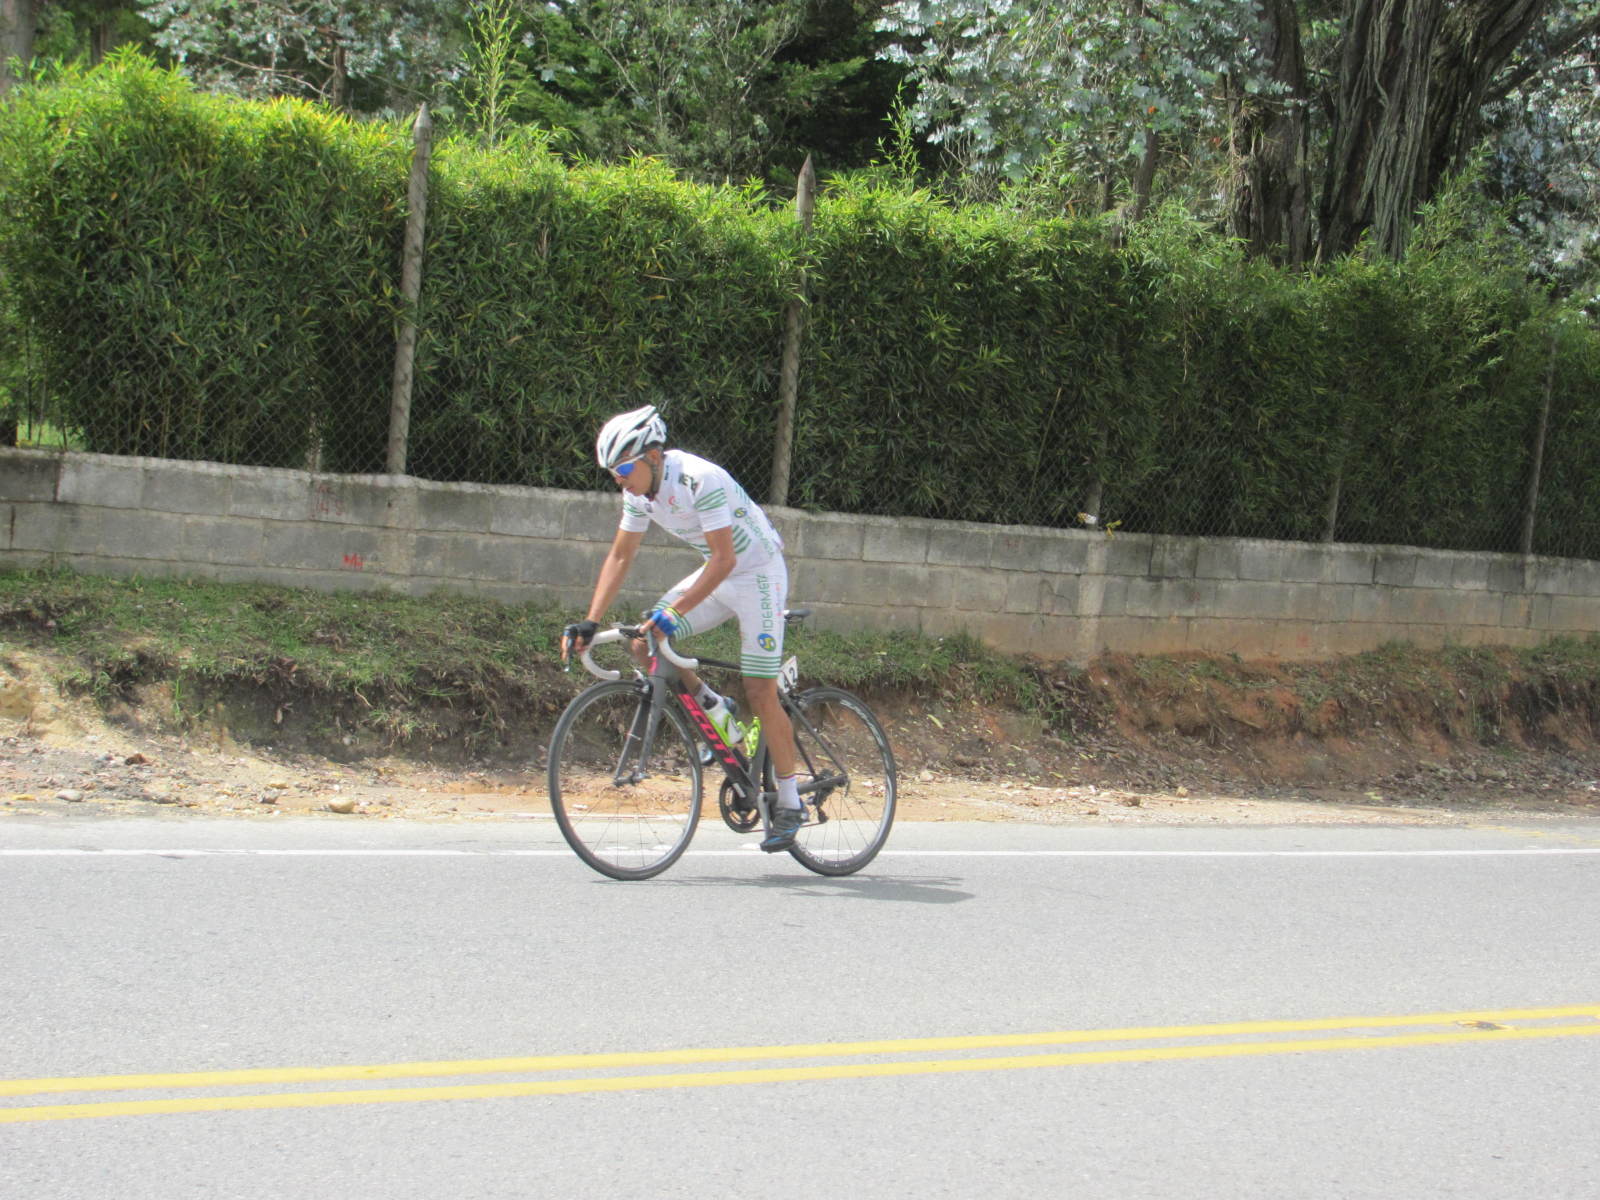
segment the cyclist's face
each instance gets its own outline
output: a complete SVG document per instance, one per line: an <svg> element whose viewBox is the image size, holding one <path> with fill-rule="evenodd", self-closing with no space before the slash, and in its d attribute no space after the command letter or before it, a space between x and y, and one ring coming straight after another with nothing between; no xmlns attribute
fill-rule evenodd
<svg viewBox="0 0 1600 1200"><path fill-rule="evenodd" d="M619 474L615 468L612 472L612 477L622 490L639 495L647 494L650 490L659 461L659 451L653 449L638 458L618 466L631 468L624 474Z"/></svg>

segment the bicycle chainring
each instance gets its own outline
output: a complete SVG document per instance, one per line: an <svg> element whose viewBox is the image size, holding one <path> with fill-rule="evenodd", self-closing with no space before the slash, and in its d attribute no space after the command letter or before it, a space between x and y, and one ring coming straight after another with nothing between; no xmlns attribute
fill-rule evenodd
<svg viewBox="0 0 1600 1200"><path fill-rule="evenodd" d="M758 807L746 797L742 788L737 787L732 780L724 779L720 789L718 799L719 810L726 825L737 833L749 833L760 825L760 815Z"/></svg>

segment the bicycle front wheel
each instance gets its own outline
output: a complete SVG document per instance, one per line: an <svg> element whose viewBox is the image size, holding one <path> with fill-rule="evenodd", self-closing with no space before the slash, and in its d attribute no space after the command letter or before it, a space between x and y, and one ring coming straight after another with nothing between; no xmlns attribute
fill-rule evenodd
<svg viewBox="0 0 1600 1200"><path fill-rule="evenodd" d="M649 686L621 681L594 685L575 698L561 717L552 736L547 766L550 804L564 838L581 859L600 873L621 880L646 879L663 871L680 857L692 839L701 808L702 782L696 743L682 714L672 705L660 707L653 731L649 728L652 706Z"/></svg>
<svg viewBox="0 0 1600 1200"><path fill-rule="evenodd" d="M896 805L896 771L888 739L873 713L862 700L838 688L812 688L790 699L789 706L799 757L797 765L806 818L789 853L808 869L824 875L846 875L861 869L879 852L889 833Z"/></svg>

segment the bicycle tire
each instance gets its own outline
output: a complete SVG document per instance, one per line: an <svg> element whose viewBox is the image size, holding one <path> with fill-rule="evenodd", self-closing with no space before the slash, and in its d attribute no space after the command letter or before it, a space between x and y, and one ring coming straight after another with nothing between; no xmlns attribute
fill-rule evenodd
<svg viewBox="0 0 1600 1200"><path fill-rule="evenodd" d="M889 740L871 709L856 696L839 688L817 687L787 698L799 756L798 767L807 817L788 852L807 869L822 875L841 876L859 871L875 857L887 839L893 821L897 796L896 770ZM812 792L817 779L840 778L835 786Z"/></svg>
<svg viewBox="0 0 1600 1200"><path fill-rule="evenodd" d="M547 778L550 806L565 840L582 861L600 873L619 880L645 880L669 868L687 849L698 823L702 797L702 778L697 743L682 713L670 703L663 704L648 763L640 765L629 737L641 728L651 703L649 688L636 682L619 681L598 683L576 696L556 724L549 748ZM629 780L618 782L626 753L636 756L628 762Z"/></svg>

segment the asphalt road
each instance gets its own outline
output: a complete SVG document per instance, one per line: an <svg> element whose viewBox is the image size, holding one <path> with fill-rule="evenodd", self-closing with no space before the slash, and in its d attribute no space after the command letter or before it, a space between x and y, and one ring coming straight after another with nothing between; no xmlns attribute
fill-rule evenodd
<svg viewBox="0 0 1600 1200"><path fill-rule="evenodd" d="M1594 1197L1600 1194L1600 918L1600 823L1485 827L1047 828L1010 825L901 825L870 874L828 881L708 825L690 856L657 881L621 885L588 872L541 821L452 826L340 821L77 820L11 817L0 822L0 1198L158 1198L802 1197Z"/></svg>

